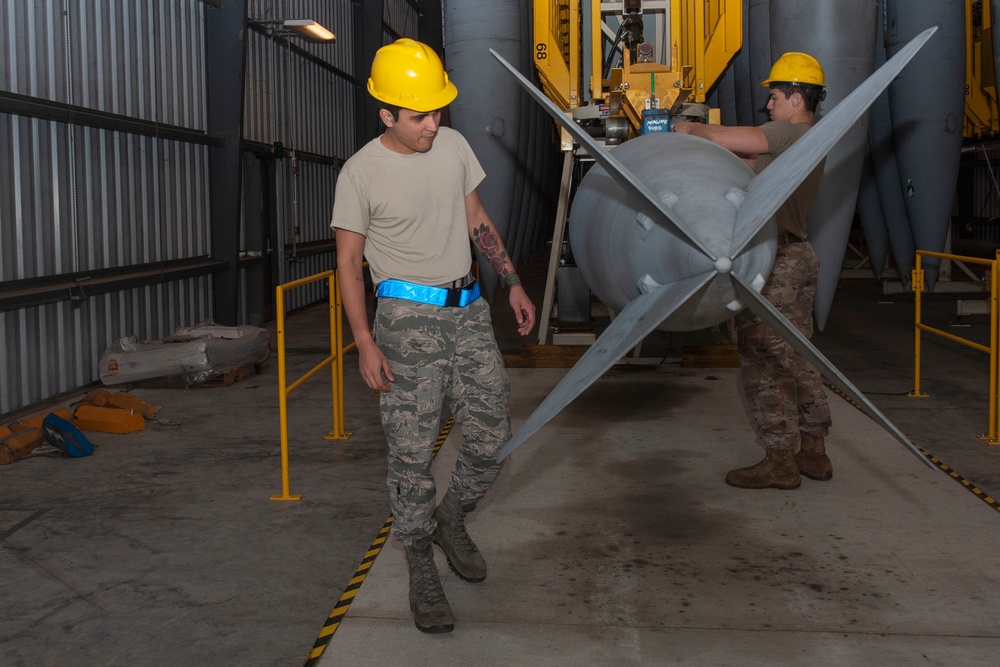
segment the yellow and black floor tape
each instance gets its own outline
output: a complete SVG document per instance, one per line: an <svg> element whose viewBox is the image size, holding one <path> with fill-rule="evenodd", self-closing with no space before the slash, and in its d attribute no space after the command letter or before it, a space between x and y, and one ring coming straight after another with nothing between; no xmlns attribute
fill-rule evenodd
<svg viewBox="0 0 1000 667"><path fill-rule="evenodd" d="M347 612L388 537L393 523L393 517L389 516L373 541L339 599L336 605L327 618L305 662L303 667L315 667ZM454 425L453 415L444 424L435 442L432 456L435 458Z"/></svg>
<svg viewBox="0 0 1000 667"><path fill-rule="evenodd" d="M1000 511L1000 502L994 499L932 454L916 443L913 443L914 447L933 464L954 479L963 485L967 489L995 510ZM852 399L837 388L828 382L824 381L824 385L857 409L861 410L860 406Z"/></svg>

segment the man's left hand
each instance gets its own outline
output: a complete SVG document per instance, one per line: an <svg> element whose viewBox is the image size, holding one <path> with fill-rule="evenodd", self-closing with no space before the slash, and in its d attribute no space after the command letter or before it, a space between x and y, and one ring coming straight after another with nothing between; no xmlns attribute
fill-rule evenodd
<svg viewBox="0 0 1000 667"><path fill-rule="evenodd" d="M509 289L509 302L514 313L518 324L518 333L523 336L528 335L533 328L535 323L535 307L530 299L521 285L515 285Z"/></svg>

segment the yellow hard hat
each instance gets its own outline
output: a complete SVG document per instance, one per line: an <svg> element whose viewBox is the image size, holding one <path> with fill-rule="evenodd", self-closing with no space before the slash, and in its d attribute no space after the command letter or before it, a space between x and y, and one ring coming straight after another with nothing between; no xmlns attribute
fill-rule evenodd
<svg viewBox="0 0 1000 667"><path fill-rule="evenodd" d="M445 107L455 99L458 93L457 88L449 80L438 55L426 44L407 38L401 38L393 43L382 47L376 52L367 86L368 92L376 99L387 104L421 112L428 112Z"/></svg>
<svg viewBox="0 0 1000 667"><path fill-rule="evenodd" d="M808 54L797 52L786 52L774 63L766 80L762 82L763 86L768 87L772 85L784 83L811 85L825 87L825 82L823 68L817 60Z"/></svg>

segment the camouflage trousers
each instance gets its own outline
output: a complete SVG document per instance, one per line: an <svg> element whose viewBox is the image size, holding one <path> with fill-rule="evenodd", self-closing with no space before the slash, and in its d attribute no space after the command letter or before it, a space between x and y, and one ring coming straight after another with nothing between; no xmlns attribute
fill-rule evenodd
<svg viewBox="0 0 1000 667"><path fill-rule="evenodd" d="M759 438L767 449L796 449L800 442L802 431L816 438L825 438L832 423L830 412L820 374L779 335L747 309L737 317L738 342L742 383ZM807 338L811 338L813 330L813 306L819 268L818 259L810 243L791 243L778 248L773 269L762 291L762 295Z"/></svg>
<svg viewBox="0 0 1000 667"><path fill-rule="evenodd" d="M509 381L493 331L489 307L484 298L464 307L441 307L394 298L379 299L375 321L375 337L380 348L387 356L394 378L390 391L381 394L380 413L389 448L387 481L393 518L393 531L406 542L433 534L436 488L431 468L434 446L440 430L442 409L445 400L462 429L463 441L448 488L462 505L479 501L491 487L499 474L498 451L511 438L511 425L508 407Z"/></svg>

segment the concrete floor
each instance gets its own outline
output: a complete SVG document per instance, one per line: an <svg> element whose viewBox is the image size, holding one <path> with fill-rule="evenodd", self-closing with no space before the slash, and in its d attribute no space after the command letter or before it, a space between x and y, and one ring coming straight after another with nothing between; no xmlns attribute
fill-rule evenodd
<svg viewBox="0 0 1000 667"><path fill-rule="evenodd" d="M616 367L516 454L470 526L490 562L491 575L479 586L461 582L439 561L457 621L454 634L430 637L415 631L408 615L400 545L389 538L332 636L312 662L325 665L520 664L830 664L993 664L1000 648L992 612L1000 601L991 557L998 551L996 495L1000 492L1000 451L976 438L987 429L988 357L950 342L924 338L922 400L905 396L913 388L913 297L885 295L871 280L844 281L817 346L907 434L968 482L967 486L926 467L847 403L836 398L831 448L836 477L789 492L735 490L721 481L726 470L758 458L732 369L681 369L674 361L688 335L660 336L643 350L666 361L654 366ZM299 665L306 661L324 625L386 522L385 447L374 397L360 384L352 355L347 363L345 400L349 441L323 440L332 427L329 384L321 374L290 398L291 484L299 502L269 500L281 490L276 360L262 373L228 387L134 390L160 408L158 420L132 435L91 434L99 449L88 459L34 458L0 468L0 665ZM327 310L319 306L289 318L289 377L296 377L325 357ZM983 317L955 318L956 294L935 294L924 301L927 322L985 343L989 330ZM563 370L512 369L514 420L524 419ZM506 304L499 298L493 306L501 348L510 353L519 349ZM456 429L441 448L443 465L461 435ZM539 276L524 272L530 282L540 304Z"/></svg>
<svg viewBox="0 0 1000 667"><path fill-rule="evenodd" d="M416 634L405 599L406 571L401 545L393 541L384 549L319 664L379 664L436 665L447 655L455 664L580 665L890 665L998 663L1000 639L993 616L1000 603L1000 576L987 556L1000 547L997 512L941 474L924 466L865 416L841 399L833 400L837 430L829 441L838 473L831 483L807 482L796 492L747 492L718 483L727 468L755 460L745 441L745 417L740 409L720 411L718 405L741 405L737 371L629 367L613 369L511 458L493 492L469 524L492 570L483 584L464 583L448 570L442 575L456 618L456 631L446 638ZM563 374L561 370L512 370L515 415L526 416ZM453 430L441 452L439 487L444 485L461 437Z"/></svg>

